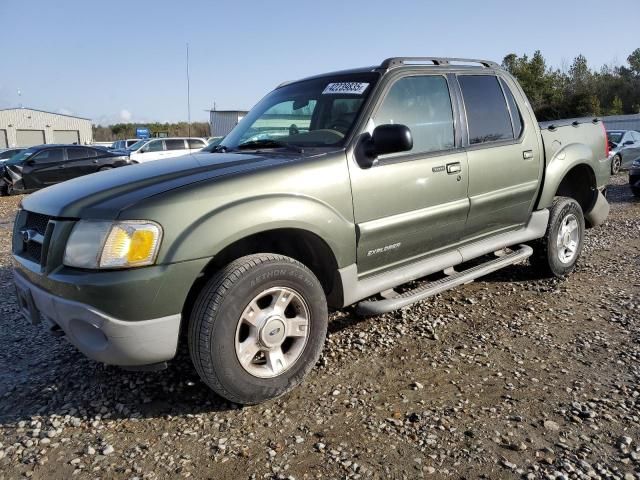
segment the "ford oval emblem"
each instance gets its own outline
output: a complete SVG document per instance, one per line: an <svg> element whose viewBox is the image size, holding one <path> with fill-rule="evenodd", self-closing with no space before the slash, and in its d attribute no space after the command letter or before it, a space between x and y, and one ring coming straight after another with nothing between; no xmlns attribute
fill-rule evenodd
<svg viewBox="0 0 640 480"><path fill-rule="evenodd" d="M21 235L22 233L22 238L24 243L28 243L35 239L38 234L35 230L27 229L20 231Z"/></svg>

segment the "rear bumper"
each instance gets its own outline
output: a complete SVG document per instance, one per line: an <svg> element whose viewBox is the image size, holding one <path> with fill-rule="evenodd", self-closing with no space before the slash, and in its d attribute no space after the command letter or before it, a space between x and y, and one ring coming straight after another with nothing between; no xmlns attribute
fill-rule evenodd
<svg viewBox="0 0 640 480"><path fill-rule="evenodd" d="M88 305L56 296L35 285L19 272L15 270L14 274L19 306L24 316L34 323L46 322L56 331L62 331L67 339L84 354L91 359L108 364L132 367L158 363L169 360L175 356L178 340L181 318L180 314L140 321L125 321L115 318Z"/></svg>

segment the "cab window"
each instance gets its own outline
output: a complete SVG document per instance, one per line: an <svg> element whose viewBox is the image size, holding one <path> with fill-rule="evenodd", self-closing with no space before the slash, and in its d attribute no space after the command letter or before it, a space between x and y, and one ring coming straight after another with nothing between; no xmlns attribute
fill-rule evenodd
<svg viewBox="0 0 640 480"><path fill-rule="evenodd" d="M461 89L466 112L469 135L469 144L475 145L504 140L514 139L514 132L506 100L497 78L492 75L460 75L458 78Z"/></svg>
<svg viewBox="0 0 640 480"><path fill-rule="evenodd" d="M389 155L389 157L411 153L422 153L435 152L452 149L455 143L453 112L449 89L445 77L437 75L415 76L402 78L395 82L384 99L373 118L375 126L386 124L402 124L407 126L411 131L413 139L413 149L409 152Z"/></svg>

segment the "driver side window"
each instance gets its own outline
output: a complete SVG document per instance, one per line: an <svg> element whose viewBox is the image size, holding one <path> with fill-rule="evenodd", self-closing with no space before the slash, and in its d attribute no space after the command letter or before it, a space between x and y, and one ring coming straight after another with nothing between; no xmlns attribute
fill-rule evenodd
<svg viewBox="0 0 640 480"><path fill-rule="evenodd" d="M36 154L33 158L37 164L63 162L63 149L49 149Z"/></svg>
<svg viewBox="0 0 640 480"><path fill-rule="evenodd" d="M151 152L163 151L164 150L163 145L163 141L161 140L156 140L158 141L153 141L148 144L145 148L146 151Z"/></svg>
<svg viewBox="0 0 640 480"><path fill-rule="evenodd" d="M399 79L392 86L373 117L373 121L376 126L387 124L399 124L406 125L411 131L413 139L413 149L409 152L388 155L387 157L402 155L409 153L423 153L434 152L452 149L455 145L453 112L451 100L446 78L439 75L412 76Z"/></svg>

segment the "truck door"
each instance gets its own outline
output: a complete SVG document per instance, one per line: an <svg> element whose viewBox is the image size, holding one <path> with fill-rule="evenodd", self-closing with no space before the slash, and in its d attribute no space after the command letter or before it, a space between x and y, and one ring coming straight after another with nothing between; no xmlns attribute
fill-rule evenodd
<svg viewBox="0 0 640 480"><path fill-rule="evenodd" d="M375 126L386 124L404 124L411 129L414 145L411 151L381 156L371 168L361 168L353 157L349 162L357 237L357 258L359 274L372 274L428 255L458 242L462 234L468 211L467 184L468 180L466 155L461 146L456 130L458 111L451 99L450 78L444 75L406 74L394 77L383 87L370 116L367 131L372 132Z"/></svg>
<svg viewBox="0 0 640 480"><path fill-rule="evenodd" d="M528 109L524 108L523 99L517 102L507 83L496 75L461 74L457 75L466 114L467 129L464 141L466 146L469 171L469 193L470 209L462 240L467 241L500 232L518 228L528 221L541 179L543 166L538 131L534 125L535 119Z"/></svg>

